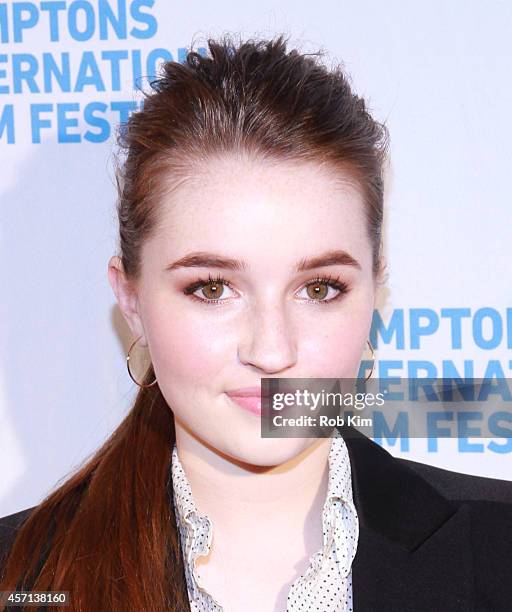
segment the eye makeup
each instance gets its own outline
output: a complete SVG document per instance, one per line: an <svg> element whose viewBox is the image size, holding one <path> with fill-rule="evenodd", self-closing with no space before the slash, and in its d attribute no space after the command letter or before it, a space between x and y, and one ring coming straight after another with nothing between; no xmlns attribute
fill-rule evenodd
<svg viewBox="0 0 512 612"><path fill-rule="evenodd" d="M226 286L233 291L235 290L231 283L221 275L213 276L209 273L208 278L199 278L195 281L187 286L183 291L184 294L203 303L212 305L227 301L228 299L201 297L195 294L197 290L202 289L208 286L218 287ZM317 285L325 285L339 292L336 296L327 300L310 298L305 300L313 303L325 305L333 303L349 292L349 285L337 277L328 276L319 276L312 279L303 285L302 289Z"/></svg>

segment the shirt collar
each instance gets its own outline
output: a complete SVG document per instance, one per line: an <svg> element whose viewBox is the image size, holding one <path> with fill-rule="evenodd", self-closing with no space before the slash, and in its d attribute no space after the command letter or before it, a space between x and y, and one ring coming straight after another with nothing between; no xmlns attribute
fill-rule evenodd
<svg viewBox="0 0 512 612"><path fill-rule="evenodd" d="M176 444L174 444L172 455L172 476L174 499L179 518L183 522L192 515L199 515L199 513L193 497L190 483L185 473L179 457ZM180 482L180 486L176 485Z"/></svg>
<svg viewBox="0 0 512 612"><path fill-rule="evenodd" d="M352 491L350 465L348 451L343 438L337 428L334 428L332 437L333 439L328 457L329 470L328 483L327 500L338 499L344 502L352 503ZM346 466L346 469L342 469Z"/></svg>
<svg viewBox="0 0 512 612"><path fill-rule="evenodd" d="M340 577L348 576L356 549L359 531L357 512L352 499L352 486L349 453L344 439L336 427L334 428L328 458L328 484L327 493L322 512L322 521L324 538L322 551L312 557L314 575L327 564L334 542L339 560L336 566ZM194 500L190 483L185 473L179 457L176 444L173 445L171 465L175 514L184 555L187 583L194 599L201 597L200 593L205 594L212 598L215 610L221 610L220 604L204 591L196 571L195 562L198 556L207 555L211 546L213 529L211 522L207 515L200 513ZM344 546L343 533L349 526L356 536L348 545L348 551Z"/></svg>

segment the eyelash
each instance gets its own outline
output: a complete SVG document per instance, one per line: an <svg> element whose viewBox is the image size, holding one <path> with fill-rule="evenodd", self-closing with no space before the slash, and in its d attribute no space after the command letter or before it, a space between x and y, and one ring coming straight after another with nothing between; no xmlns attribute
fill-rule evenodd
<svg viewBox="0 0 512 612"><path fill-rule="evenodd" d="M226 301L225 299L213 299L203 298L193 294L196 290L210 284L218 284L225 285L234 290L230 282L220 275L213 277L209 274L207 279L203 279L199 278L184 289L184 293L191 296L194 299L198 300L204 304L217 304ZM317 300L311 299L308 301L324 305L330 304L336 301L349 291L349 286L338 277L333 277L329 275L322 277L317 277L305 284L302 288L317 284L325 284L339 291L338 295L328 300Z"/></svg>

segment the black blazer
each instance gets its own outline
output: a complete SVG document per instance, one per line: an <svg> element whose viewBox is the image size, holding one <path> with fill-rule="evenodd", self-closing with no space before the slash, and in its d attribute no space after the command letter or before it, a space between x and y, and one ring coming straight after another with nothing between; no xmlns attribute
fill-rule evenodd
<svg viewBox="0 0 512 612"><path fill-rule="evenodd" d="M353 428L340 427L339 431L345 437L351 464L354 501L358 513L360 532L356 555L352 566L353 612L510 612L512 608L512 482L496 479L467 475L396 457ZM35 506L0 519L0 569L18 528Z"/></svg>

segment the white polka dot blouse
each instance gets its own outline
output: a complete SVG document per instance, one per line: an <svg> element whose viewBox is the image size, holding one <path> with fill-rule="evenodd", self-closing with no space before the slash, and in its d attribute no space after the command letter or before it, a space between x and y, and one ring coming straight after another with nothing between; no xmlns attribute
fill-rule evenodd
<svg viewBox="0 0 512 612"><path fill-rule="evenodd" d="M322 512L323 536L324 546L311 557L308 569L293 582L288 592L286 612L352 612L352 562L356 552L359 533L359 523L352 496L352 486L349 456L345 442L338 430L334 429L328 459L329 468L328 489ZM175 444L172 454L172 472L175 512L183 556L186 580L191 610L195 612L223 612L223 606L203 586L197 572L196 559L200 556L208 554L212 540L212 523L208 517L199 513L193 498L190 484L180 462Z"/></svg>

